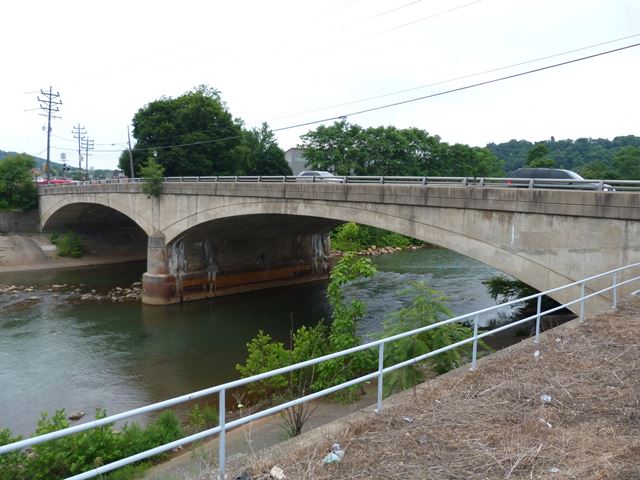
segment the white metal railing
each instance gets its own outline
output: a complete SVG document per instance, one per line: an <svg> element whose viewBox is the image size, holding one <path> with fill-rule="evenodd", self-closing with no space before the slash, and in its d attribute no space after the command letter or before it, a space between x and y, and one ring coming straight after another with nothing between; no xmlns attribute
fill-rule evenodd
<svg viewBox="0 0 640 480"><path fill-rule="evenodd" d="M323 177L315 176L311 177L285 176L182 176L178 177L165 177L164 182L171 183L296 183L347 184L382 184L480 187L503 188L546 188L576 190L607 191L640 191L640 180L603 180L587 179L583 180L507 178L497 177L445 177L413 176L343 176ZM82 185L113 184L140 183L145 179L123 177L104 180L81 181L61 184L45 184L40 186L44 188L55 188Z"/></svg>
<svg viewBox="0 0 640 480"><path fill-rule="evenodd" d="M376 412L382 412L384 375L400 368L411 365L464 345L472 344L471 369L477 369L478 340L515 327L535 319L535 342L539 341L541 318L571 305L579 305L579 321L583 322L585 318L585 304L587 300L610 291L612 307L617 307L619 287L640 281L640 263L635 263L536 294L444 320L437 323L296 364L198 391L75 426L1 446L0 455L135 416L155 411L209 395L219 394L219 425L215 427L85 472L66 480L78 480L91 478L169 450L214 435L219 434L219 465L220 477L224 478L226 455L225 433L229 430L296 405L316 399L369 380L377 380L377 397ZM375 371L332 387L262 410L229 422L225 419L225 395L229 390L272 377L372 348L378 348L378 367ZM456 322L472 322L473 332L471 337L402 362L384 367L384 348L385 344ZM536 314L480 333L479 328L480 316L523 303L535 299L537 303ZM542 296L577 287L579 294L575 299L542 312ZM590 288L587 294L587 284L596 280L608 279L607 286L597 290ZM632 275L633 269L637 269L636 276Z"/></svg>

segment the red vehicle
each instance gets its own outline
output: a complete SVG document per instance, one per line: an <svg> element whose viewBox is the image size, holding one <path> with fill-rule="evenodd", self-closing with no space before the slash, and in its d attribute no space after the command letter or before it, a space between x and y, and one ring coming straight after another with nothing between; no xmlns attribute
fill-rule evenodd
<svg viewBox="0 0 640 480"><path fill-rule="evenodd" d="M73 184L77 183L76 181L68 179L48 179L50 180L42 179L38 179L36 183L38 184L36 185L58 185Z"/></svg>

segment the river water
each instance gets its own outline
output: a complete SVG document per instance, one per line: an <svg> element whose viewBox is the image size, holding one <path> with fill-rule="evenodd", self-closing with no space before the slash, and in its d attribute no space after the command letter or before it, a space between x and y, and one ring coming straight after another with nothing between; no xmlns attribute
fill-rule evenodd
<svg viewBox="0 0 640 480"><path fill-rule="evenodd" d="M286 340L291 327L314 324L330 315L326 297L326 282L260 291L164 307L145 306L137 302L81 301L71 287L104 292L115 286L126 287L139 280L145 269L144 262L70 270L0 274L0 284L33 286L35 291L0 295L0 428L8 427L15 433L31 435L41 412L63 408L68 412L82 409L90 420L98 407L112 414L204 388L237 378L235 365L245 360L247 342L261 329L275 338ZM359 327L365 337L379 330L385 314L406 305L409 299L398 293L412 280L423 280L449 297L449 305L455 314L470 312L494 304L481 282L498 273L495 269L450 251L437 248L411 250L372 258L380 272L374 277L357 283L358 293L368 305L368 314ZM48 291L53 284L68 284L69 291Z"/></svg>

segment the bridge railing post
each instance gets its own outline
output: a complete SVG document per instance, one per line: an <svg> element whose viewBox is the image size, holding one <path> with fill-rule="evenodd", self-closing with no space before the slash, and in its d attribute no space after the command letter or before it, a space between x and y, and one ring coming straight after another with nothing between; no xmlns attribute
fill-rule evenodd
<svg viewBox="0 0 640 480"><path fill-rule="evenodd" d="M617 309L617 287L618 289L617 282L617 272L614 271L612 275L612 306Z"/></svg>
<svg viewBox="0 0 640 480"><path fill-rule="evenodd" d="M382 409L383 391L384 360L384 343L379 344L378 367L377 390L377 400L376 413L381 413Z"/></svg>
<svg viewBox="0 0 640 480"><path fill-rule="evenodd" d="M580 283L580 301L579 318L579 322L581 323L585 321L585 285L584 283Z"/></svg>
<svg viewBox="0 0 640 480"><path fill-rule="evenodd" d="M478 336L478 332L479 314L474 316L473 329L473 336L472 357L472 361L471 370L476 370L477 366L477 356Z"/></svg>
<svg viewBox="0 0 640 480"><path fill-rule="evenodd" d="M219 393L219 425L220 429L219 438L219 474L218 478L221 480L224 480L225 476L226 464L226 441L225 435L226 431L225 424L225 401L226 389L221 389Z"/></svg>
<svg viewBox="0 0 640 480"><path fill-rule="evenodd" d="M541 320L541 311L542 295L539 295L537 299L537 306L535 334L535 338L534 343L539 343L540 330Z"/></svg>

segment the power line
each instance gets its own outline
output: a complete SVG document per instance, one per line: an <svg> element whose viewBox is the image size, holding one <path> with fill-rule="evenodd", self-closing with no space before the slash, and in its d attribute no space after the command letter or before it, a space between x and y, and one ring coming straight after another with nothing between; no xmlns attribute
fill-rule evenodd
<svg viewBox="0 0 640 480"><path fill-rule="evenodd" d="M601 46L626 40L640 36L640 33L623 37L557 53L491 69L448 79L429 83L418 86L351 101L329 106L268 119L268 122L294 117L306 114L313 113L356 104L409 92L471 78L512 68L542 61Z"/></svg>
<svg viewBox="0 0 640 480"><path fill-rule="evenodd" d="M309 53L314 54L322 53L354 43L372 38L422 22L428 20L454 12L474 5L483 1L484 0L475 0L468 3L464 4L439 12L403 24L381 31L356 39L341 43L325 48L311 52Z"/></svg>
<svg viewBox="0 0 640 480"><path fill-rule="evenodd" d="M640 33L635 34L581 47L556 53L495 68L448 79L442 80L405 89L386 93L374 96L314 109L267 119L266 121L270 122L323 111L356 104L409 92L454 82L509 69L550 59L586 50L593 48L639 37ZM114 146L118 144L125 146L125 142L113 142L115 143L95 144L99 146ZM155 140L163 140L175 138L183 134L176 134L169 136L159 137ZM205 134L217 131L213 129L211 130L204 130L190 133L200 133ZM250 122L249 125L255 125L263 123L263 121Z"/></svg>
<svg viewBox="0 0 640 480"><path fill-rule="evenodd" d="M587 60L626 50L632 48L640 46L640 42L621 47L541 67L485 81L475 83L459 87L401 101L386 104L374 107L315 120L273 129L270 131L274 132L283 131L345 118L415 102L449 94L507 80ZM172 145L167 145L139 148L133 148L132 151L147 151L173 148L178 147L201 145L234 139L243 137L240 135L235 135L222 138ZM96 150L96 152L106 153L113 152L119 152L122 150ZM70 149L56 148L60 150L68 150ZM640 34L630 36L634 37Z"/></svg>
<svg viewBox="0 0 640 480"><path fill-rule="evenodd" d="M640 42L630 45L566 61L502 77L456 88L432 94L371 108L358 111L332 118L332 120L344 117L358 115L405 104L436 97L473 88L519 77L575 63L640 46ZM286 127L289 129L294 127ZM280 131L276 129L272 131Z"/></svg>

